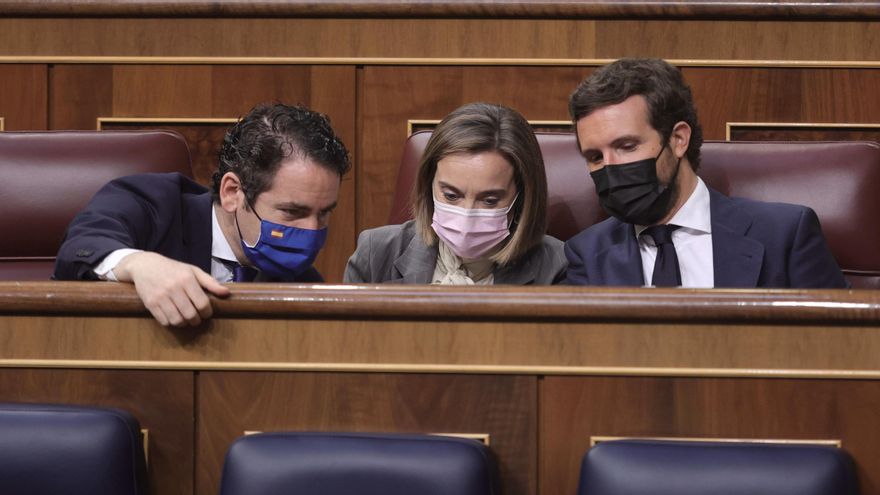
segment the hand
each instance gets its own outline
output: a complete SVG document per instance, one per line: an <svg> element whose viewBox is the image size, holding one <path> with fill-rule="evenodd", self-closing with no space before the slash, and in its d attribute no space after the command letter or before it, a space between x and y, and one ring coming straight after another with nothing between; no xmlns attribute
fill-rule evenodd
<svg viewBox="0 0 880 495"><path fill-rule="evenodd" d="M218 282L210 275L196 266L173 260L154 252L139 252L128 255L112 270L119 281L134 283L138 295L146 307L161 325L180 327L187 325L195 326L213 315L213 310L206 290L221 298L229 295L229 289Z"/></svg>

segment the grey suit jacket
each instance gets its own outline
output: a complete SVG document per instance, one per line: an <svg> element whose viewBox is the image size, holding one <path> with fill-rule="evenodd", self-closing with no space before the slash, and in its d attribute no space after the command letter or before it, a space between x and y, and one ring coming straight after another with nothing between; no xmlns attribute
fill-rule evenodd
<svg viewBox="0 0 880 495"><path fill-rule="evenodd" d="M364 231L359 236L355 253L348 260L343 279L347 283L382 283L431 284L438 254L438 247L426 245L416 231L414 220L403 224L386 226ZM494 284L525 285L532 284L547 285L560 283L564 277L567 264L563 251L563 242L546 235L542 243L512 265L494 269Z"/></svg>

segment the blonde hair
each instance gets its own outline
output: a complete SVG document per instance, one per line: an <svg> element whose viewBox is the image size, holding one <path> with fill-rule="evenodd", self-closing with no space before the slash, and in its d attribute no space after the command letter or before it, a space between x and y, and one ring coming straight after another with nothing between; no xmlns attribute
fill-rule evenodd
<svg viewBox="0 0 880 495"><path fill-rule="evenodd" d="M434 130L421 159L412 196L412 208L417 230L427 245L436 245L437 237L431 226L434 212L433 197L433 183L439 161L449 155L462 153L471 154L494 151L499 153L512 165L518 196L512 210L514 214L511 224L512 233L507 244L490 259L502 266L513 263L542 242L547 226L546 212L547 194L547 185L543 159L536 137L529 124L519 113L508 107L484 103L472 103L460 107L445 117Z"/></svg>

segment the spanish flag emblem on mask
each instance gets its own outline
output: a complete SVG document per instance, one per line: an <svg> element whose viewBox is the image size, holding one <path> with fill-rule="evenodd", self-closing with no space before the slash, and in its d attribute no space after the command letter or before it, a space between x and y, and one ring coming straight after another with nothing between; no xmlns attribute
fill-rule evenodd
<svg viewBox="0 0 880 495"><path fill-rule="evenodd" d="M270 234L272 237L277 238L283 238L284 236L283 232L279 230L275 230L273 229Z"/></svg>

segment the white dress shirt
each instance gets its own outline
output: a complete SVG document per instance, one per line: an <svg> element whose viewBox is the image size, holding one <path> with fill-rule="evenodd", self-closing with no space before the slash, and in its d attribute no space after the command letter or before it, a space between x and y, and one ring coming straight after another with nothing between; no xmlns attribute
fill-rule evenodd
<svg viewBox="0 0 880 495"><path fill-rule="evenodd" d="M672 233L672 239L678 259L681 275L682 287L699 288L714 288L714 277L711 220L709 190L698 176L696 186L690 197L668 223L681 227ZM657 248L650 236L639 236L648 226L634 225L635 233L638 240L646 285L652 285L652 280Z"/></svg>
<svg viewBox="0 0 880 495"><path fill-rule="evenodd" d="M236 258L219 225L215 209L212 205L212 247L211 274L213 278L223 283L232 281L233 273L230 267L238 263ZM143 251L142 250L125 248L113 251L104 258L101 263L94 268L93 271L101 280L118 281L113 271L120 261L130 254Z"/></svg>

